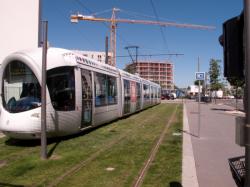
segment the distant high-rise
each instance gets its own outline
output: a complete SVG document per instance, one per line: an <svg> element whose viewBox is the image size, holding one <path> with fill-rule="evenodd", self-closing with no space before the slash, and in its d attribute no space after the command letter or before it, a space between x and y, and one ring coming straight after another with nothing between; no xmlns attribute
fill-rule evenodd
<svg viewBox="0 0 250 187"><path fill-rule="evenodd" d="M125 69L127 71L133 74L137 74L136 73L141 77L154 82L160 84L162 88L162 90L173 90L174 88L174 83L173 76L174 78L173 64L168 62L158 61L139 61L139 62L128 64Z"/></svg>

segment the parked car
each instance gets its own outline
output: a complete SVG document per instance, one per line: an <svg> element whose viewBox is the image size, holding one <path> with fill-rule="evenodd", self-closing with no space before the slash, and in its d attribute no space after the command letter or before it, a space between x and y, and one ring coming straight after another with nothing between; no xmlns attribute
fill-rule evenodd
<svg viewBox="0 0 250 187"><path fill-rule="evenodd" d="M236 98L232 95L228 95L224 97L227 99L232 99Z"/></svg>
<svg viewBox="0 0 250 187"><path fill-rule="evenodd" d="M174 100L176 97L176 95L172 93L168 94L170 93L166 93L161 95L161 99L163 100L167 99L168 100Z"/></svg>
<svg viewBox="0 0 250 187"><path fill-rule="evenodd" d="M170 93L171 100L172 99L176 99L177 98L176 93Z"/></svg>

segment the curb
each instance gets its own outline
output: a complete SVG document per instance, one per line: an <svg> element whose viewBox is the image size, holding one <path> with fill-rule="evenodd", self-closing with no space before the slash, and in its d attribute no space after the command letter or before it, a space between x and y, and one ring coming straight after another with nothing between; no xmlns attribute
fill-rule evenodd
<svg viewBox="0 0 250 187"><path fill-rule="evenodd" d="M186 105L184 103L183 108L183 141L182 166L182 186L185 187L199 187L196 171L192 144L191 140L191 136L187 133L190 132L188 120L187 115Z"/></svg>

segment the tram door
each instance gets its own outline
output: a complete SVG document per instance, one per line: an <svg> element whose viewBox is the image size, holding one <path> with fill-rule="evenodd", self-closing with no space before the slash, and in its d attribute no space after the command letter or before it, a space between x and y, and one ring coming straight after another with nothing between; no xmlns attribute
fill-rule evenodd
<svg viewBox="0 0 250 187"><path fill-rule="evenodd" d="M81 128L84 128L90 126L92 123L92 82L91 71L82 69L81 71L82 89L82 117Z"/></svg>
<svg viewBox="0 0 250 187"><path fill-rule="evenodd" d="M124 109L124 114L126 114L130 113L130 98L131 100L130 95L130 81L126 80L124 80L124 107L123 111Z"/></svg>
<svg viewBox="0 0 250 187"><path fill-rule="evenodd" d="M140 107L141 101L141 90L140 83L136 83L136 98L137 96L136 105L136 110L140 110L140 109L141 105Z"/></svg>

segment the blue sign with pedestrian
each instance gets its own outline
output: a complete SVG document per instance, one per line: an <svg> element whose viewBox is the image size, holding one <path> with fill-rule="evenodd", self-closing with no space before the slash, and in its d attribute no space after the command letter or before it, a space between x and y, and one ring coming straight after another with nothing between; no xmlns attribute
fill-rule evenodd
<svg viewBox="0 0 250 187"><path fill-rule="evenodd" d="M196 80L205 80L205 72L196 72L195 74Z"/></svg>

